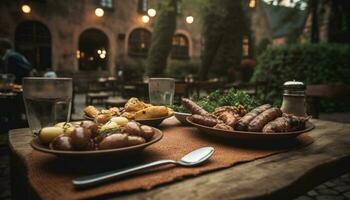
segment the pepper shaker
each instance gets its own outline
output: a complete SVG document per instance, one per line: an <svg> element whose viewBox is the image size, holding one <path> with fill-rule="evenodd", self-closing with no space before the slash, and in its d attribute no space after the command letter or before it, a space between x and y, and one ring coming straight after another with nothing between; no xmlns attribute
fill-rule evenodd
<svg viewBox="0 0 350 200"><path fill-rule="evenodd" d="M283 94L283 100L282 104L281 109L284 113L291 114L298 116L306 116L306 105L305 107L306 102L305 93L306 87L304 83L302 82L297 81L293 80L295 81L288 81L283 84L284 93Z"/></svg>

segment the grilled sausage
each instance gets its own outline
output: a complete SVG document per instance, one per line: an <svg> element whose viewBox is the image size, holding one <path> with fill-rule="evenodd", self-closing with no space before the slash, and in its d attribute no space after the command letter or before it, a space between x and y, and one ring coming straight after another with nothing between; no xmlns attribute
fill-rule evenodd
<svg viewBox="0 0 350 200"><path fill-rule="evenodd" d="M262 132L267 133L282 132L286 132L291 130L290 119L291 118L285 117L279 117L274 120L270 122L264 126Z"/></svg>
<svg viewBox="0 0 350 200"><path fill-rule="evenodd" d="M202 108L194 102L191 100L186 98L182 98L182 102L181 100L183 106L187 109L193 114L197 114L200 115L209 116L209 113Z"/></svg>
<svg viewBox="0 0 350 200"><path fill-rule="evenodd" d="M190 120L195 123L205 126L213 127L214 126L218 123L218 120L212 117L208 116L204 116L196 114L190 116Z"/></svg>
<svg viewBox="0 0 350 200"><path fill-rule="evenodd" d="M261 113L270 108L271 108L271 105L267 104L264 104L254 109L245 115L240 119L238 121L235 125L235 130L246 131L248 128L248 124L257 116Z"/></svg>
<svg viewBox="0 0 350 200"><path fill-rule="evenodd" d="M283 132L294 131L301 130L305 128L305 122L310 118L308 117L299 117L291 115L284 115L281 117L279 117L265 125L262 131L262 132L266 133Z"/></svg>
<svg viewBox="0 0 350 200"><path fill-rule="evenodd" d="M251 131L256 132L261 131L266 124L271 121L282 115L282 113L280 109L275 107L267 110L266 110L257 116L249 123L248 127L248 131Z"/></svg>

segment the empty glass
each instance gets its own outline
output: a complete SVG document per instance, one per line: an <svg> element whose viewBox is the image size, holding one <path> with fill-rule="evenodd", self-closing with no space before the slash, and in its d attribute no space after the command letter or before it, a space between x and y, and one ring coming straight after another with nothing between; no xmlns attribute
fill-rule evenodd
<svg viewBox="0 0 350 200"><path fill-rule="evenodd" d="M41 78L33 77L31 78L23 78L23 94L29 126L33 133L37 134L42 127L51 126L59 122L68 122L70 119L71 104L72 96L72 78Z"/></svg>
<svg viewBox="0 0 350 200"><path fill-rule="evenodd" d="M150 103L156 105L172 105L175 89L175 80L171 78L150 78L149 81L149 95Z"/></svg>

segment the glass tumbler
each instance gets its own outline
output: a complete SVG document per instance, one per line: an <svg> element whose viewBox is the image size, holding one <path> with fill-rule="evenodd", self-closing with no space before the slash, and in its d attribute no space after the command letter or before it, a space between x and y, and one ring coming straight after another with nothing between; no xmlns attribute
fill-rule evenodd
<svg viewBox="0 0 350 200"><path fill-rule="evenodd" d="M23 94L29 127L34 134L37 134L41 128L48 126L52 126L59 122L69 122L70 118L71 109L72 91L72 78L47 78L29 77L23 79Z"/></svg>
<svg viewBox="0 0 350 200"><path fill-rule="evenodd" d="M172 105L174 96L175 88L175 80L172 78L150 78L149 81L149 95L150 103L156 105Z"/></svg>

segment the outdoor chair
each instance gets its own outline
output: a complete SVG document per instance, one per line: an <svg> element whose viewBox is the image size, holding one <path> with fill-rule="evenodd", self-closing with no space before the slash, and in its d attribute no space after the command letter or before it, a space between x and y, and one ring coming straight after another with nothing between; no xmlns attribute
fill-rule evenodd
<svg viewBox="0 0 350 200"><path fill-rule="evenodd" d="M321 99L327 99L338 100L344 102L349 102L350 98L350 87L346 85L333 85L321 84L319 85L307 85L306 94L308 98L308 102L307 107L308 113L314 117L314 118L318 118L319 116L320 102Z"/></svg>

